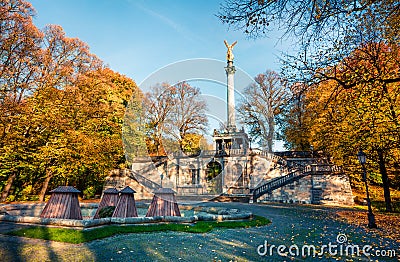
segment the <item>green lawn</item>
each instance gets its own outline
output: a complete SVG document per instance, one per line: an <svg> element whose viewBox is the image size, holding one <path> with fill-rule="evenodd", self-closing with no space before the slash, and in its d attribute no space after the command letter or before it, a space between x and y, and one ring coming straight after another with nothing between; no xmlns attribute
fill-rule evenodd
<svg viewBox="0 0 400 262"><path fill-rule="evenodd" d="M392 207L393 211L389 213L387 212L386 211L386 205L384 201L373 201L371 202L372 210L375 212L377 212L385 214L400 215L400 202L392 202ZM364 210L368 210L368 206L366 205L355 205L354 207L355 209Z"/></svg>
<svg viewBox="0 0 400 262"><path fill-rule="evenodd" d="M12 235L40 239L77 244L103 238L109 237L117 234L136 233L167 231L176 231L192 233L203 233L211 231L214 228L238 228L263 226L269 224L270 220L260 216L255 216L252 220L246 221L224 221L220 222L214 221L210 222L202 221L197 222L194 224L179 224L173 223L121 226L111 225L92 229L80 230L81 229L59 228L40 226L35 226L10 232L7 234Z"/></svg>

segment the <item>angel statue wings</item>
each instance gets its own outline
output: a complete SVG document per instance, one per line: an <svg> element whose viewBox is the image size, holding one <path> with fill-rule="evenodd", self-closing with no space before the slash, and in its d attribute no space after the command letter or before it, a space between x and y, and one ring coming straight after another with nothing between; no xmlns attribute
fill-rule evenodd
<svg viewBox="0 0 400 262"><path fill-rule="evenodd" d="M233 48L237 43L237 42L236 40L233 44L229 45L227 41L225 39L224 42L227 48L227 61L233 61L234 57L232 50Z"/></svg>

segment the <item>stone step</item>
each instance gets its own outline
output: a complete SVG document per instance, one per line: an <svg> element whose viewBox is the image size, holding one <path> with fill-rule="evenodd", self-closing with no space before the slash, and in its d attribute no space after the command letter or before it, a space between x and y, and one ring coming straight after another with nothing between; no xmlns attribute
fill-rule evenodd
<svg viewBox="0 0 400 262"><path fill-rule="evenodd" d="M209 201L216 202L236 202L249 203L251 196L252 195L242 194L223 194Z"/></svg>
<svg viewBox="0 0 400 262"><path fill-rule="evenodd" d="M206 202L211 200L209 199L213 199L219 196L217 195L177 195L176 198L178 202Z"/></svg>

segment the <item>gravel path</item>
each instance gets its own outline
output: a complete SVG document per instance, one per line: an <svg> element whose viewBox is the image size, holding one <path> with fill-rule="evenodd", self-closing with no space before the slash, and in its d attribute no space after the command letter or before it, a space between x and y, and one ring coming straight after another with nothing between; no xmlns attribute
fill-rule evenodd
<svg viewBox="0 0 400 262"><path fill-rule="evenodd" d="M326 207L285 205L253 205L238 203L204 203L203 205L215 205L251 211L255 214L264 216L272 220L272 224L263 227L242 229L217 229L205 234L193 234L177 232L169 232L134 234L119 235L105 239L78 245L0 235L0 261L315 261L400 261L400 240L396 241L380 237L375 230L368 230L347 224L334 219L336 209ZM337 255L330 255L327 246L323 251L323 255L314 257L307 254L308 246L304 250L305 256L301 256L304 245L316 247L316 251L320 252L323 245L329 245L331 242L331 253L337 252ZM384 252L396 252L396 257L367 257L362 254L362 248L366 245L371 245L369 253ZM276 247L283 244L287 253L290 246L295 244L299 249L300 255L291 256L279 255ZM346 249L350 244L353 249L357 245L360 249L359 256L346 256ZM337 243L337 234L342 234L340 240L347 238L347 242ZM9 227L0 224L0 233L5 231ZM268 248L266 255L258 254L265 252L265 240ZM296 247L292 246L291 252L296 253ZM276 245L269 254L272 245ZM347 249L348 253L352 253L352 249Z"/></svg>

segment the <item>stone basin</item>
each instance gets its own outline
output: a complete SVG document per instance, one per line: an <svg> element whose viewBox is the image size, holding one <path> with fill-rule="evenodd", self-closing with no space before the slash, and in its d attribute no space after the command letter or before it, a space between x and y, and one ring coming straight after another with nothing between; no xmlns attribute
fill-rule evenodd
<svg viewBox="0 0 400 262"><path fill-rule="evenodd" d="M0 221L19 223L24 223L42 225L49 225L67 227L86 228L114 224L137 224L160 223L166 222L183 223L194 223L198 221L212 221L235 220L247 220L252 218L252 213L243 211L236 209L227 209L219 207L205 207L194 205L179 205L181 212L181 217L171 216L166 216L144 217L147 211L150 203L136 202L138 217L122 218L108 218L92 219L95 213L99 203L80 203L83 220L50 218L41 218L40 214L46 204L42 203L26 204L10 204L0 205L0 210L4 211L0 215Z"/></svg>

